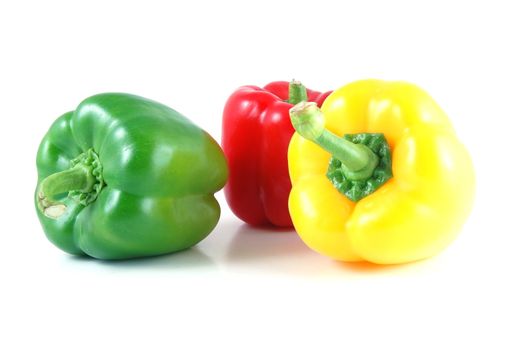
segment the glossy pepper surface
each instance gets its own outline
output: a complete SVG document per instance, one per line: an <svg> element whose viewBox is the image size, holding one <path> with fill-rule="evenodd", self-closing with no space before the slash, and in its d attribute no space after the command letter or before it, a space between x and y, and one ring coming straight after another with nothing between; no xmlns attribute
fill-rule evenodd
<svg viewBox="0 0 526 350"><path fill-rule="evenodd" d="M333 92L320 109L302 103L291 110L291 118L298 132L292 138L289 149L289 168L293 186L289 201L290 211L296 230L309 247L323 254L342 261L368 261L381 264L405 263L429 257L443 250L457 235L471 210L475 189L474 169L469 154L457 137L448 117L438 105L426 92L409 83L366 80L349 84ZM388 144L381 144L384 137ZM370 142L371 134L376 141Z"/></svg>
<svg viewBox="0 0 526 350"><path fill-rule="evenodd" d="M64 114L55 121L41 142L37 156L38 182L35 199L38 216L49 241L68 253L104 259L119 259L157 255L181 250L193 246L207 236L219 220L220 208L213 194L224 186L227 176L226 161L220 147L209 135L173 109L151 100L129 94L110 93L93 96L83 101L76 110Z"/></svg>
<svg viewBox="0 0 526 350"><path fill-rule="evenodd" d="M296 102L309 100L321 105L329 93L321 93L307 89L298 82L287 82L282 81L271 83L262 88L254 86L244 86L236 90L229 98L224 108L223 121L222 145L229 164L229 179L224 191L228 204L236 216L247 223L254 225L271 225L291 228L292 224L288 209L288 198L291 187L287 161L287 152L290 139L294 132L289 116L289 110Z"/></svg>

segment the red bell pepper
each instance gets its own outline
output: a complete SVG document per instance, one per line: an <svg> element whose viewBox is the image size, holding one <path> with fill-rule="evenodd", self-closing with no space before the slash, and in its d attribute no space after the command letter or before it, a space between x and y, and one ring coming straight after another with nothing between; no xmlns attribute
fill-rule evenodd
<svg viewBox="0 0 526 350"><path fill-rule="evenodd" d="M291 184L288 171L287 156L289 142L294 132L289 115L289 109L297 103L306 100L315 102L320 106L330 92L322 93L306 89L301 83L294 81L290 83L281 81L271 83L262 88L254 86L243 86L236 90L227 101L223 115L222 146L229 165L229 179L225 188L226 199L231 209L237 217L251 225L271 225L283 227L293 227L288 208L288 198L291 188Z"/></svg>

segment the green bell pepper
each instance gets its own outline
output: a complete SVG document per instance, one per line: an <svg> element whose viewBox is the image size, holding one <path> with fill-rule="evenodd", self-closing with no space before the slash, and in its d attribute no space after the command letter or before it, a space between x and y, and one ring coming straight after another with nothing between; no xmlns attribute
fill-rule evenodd
<svg viewBox="0 0 526 350"><path fill-rule="evenodd" d="M220 207L213 194L223 187L227 178L227 165L223 152L213 138L176 111L159 103L131 94L107 93L93 96L83 101L76 110L63 115L56 120L41 142L37 156L38 180L35 202L39 219L49 240L61 249L71 254L91 256L102 259L121 259L157 255L186 249L196 244L207 236L217 224L220 214Z"/></svg>

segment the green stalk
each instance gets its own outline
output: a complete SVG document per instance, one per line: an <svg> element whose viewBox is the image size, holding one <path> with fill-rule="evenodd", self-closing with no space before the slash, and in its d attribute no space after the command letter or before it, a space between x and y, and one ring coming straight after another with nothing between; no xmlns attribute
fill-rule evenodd
<svg viewBox="0 0 526 350"><path fill-rule="evenodd" d="M308 99L307 95L307 91L304 85L300 82L293 79L289 84L289 97L287 101L288 102L295 105L303 101L307 101Z"/></svg>
<svg viewBox="0 0 526 350"><path fill-rule="evenodd" d="M364 180L369 179L372 175L379 162L378 156L366 146L361 144L356 144L342 138L325 129L325 120L321 110L317 107L316 103L310 102L301 102L290 109L291 122L293 126L298 133L305 138L315 143L333 155L333 157L341 161L342 165L342 170L347 178L351 180Z"/></svg>
<svg viewBox="0 0 526 350"><path fill-rule="evenodd" d="M42 181L38 191L38 206L43 214L51 218L55 219L63 215L67 208L65 204L54 200L55 196L71 191L90 192L97 179L93 175L90 167L82 164L78 164L72 168L53 174L47 177Z"/></svg>

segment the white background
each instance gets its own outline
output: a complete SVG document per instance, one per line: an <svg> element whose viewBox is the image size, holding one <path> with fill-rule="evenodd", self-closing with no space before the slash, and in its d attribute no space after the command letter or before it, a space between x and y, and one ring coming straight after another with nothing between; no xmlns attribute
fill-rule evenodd
<svg viewBox="0 0 526 350"><path fill-rule="evenodd" d="M0 5L0 146L2 198L0 202L0 296L0 349L95 349L162 348L289 349L308 348L361 349L525 349L525 257L526 237L525 168L526 34L525 10L519 7L520 1L464 2L327 1L189 2L185 5L174 2L96 1L46 1L3 1ZM365 264L340 264L310 251L293 232L265 232L247 227L232 215L219 192L223 212L220 222L210 236L191 251L157 258L120 262L106 262L71 257L52 246L44 236L34 212L32 196L36 182L35 154L40 140L53 120L91 94L109 91L130 92L163 102L189 117L219 140L223 102L237 86L297 78L313 89L331 90L351 81L367 77L407 80L423 86L447 111L473 157L477 168L478 188L475 208L460 237L442 255L426 261L397 267L376 267Z"/></svg>

